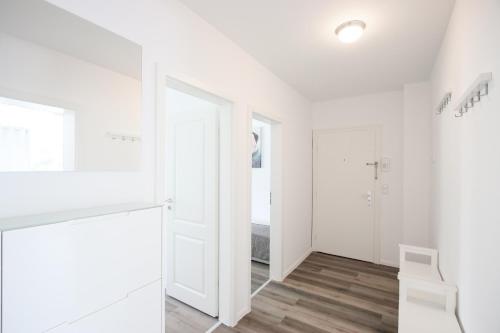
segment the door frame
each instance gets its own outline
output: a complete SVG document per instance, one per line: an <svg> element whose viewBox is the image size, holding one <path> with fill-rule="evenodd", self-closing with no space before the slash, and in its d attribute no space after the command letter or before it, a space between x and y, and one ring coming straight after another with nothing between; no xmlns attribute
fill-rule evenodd
<svg viewBox="0 0 500 333"><path fill-rule="evenodd" d="M219 286L226 286L223 288L219 287L218 301L219 307L219 321L229 326L235 325L236 316L233 310L235 301L234 270L234 257L232 253L236 247L235 242L235 229L232 223L235 211L234 202L234 178L232 158L233 150L233 131L232 127L234 103L231 98L210 89L199 83L181 75L169 73L160 64L156 64L155 152L156 160L154 167L155 171L154 202L164 207L166 199L165 172L166 165L167 115L168 111L165 96L165 88L171 88L191 92L196 96L214 100L225 101L225 105L221 105L219 112L219 202L218 239ZM166 236L167 213L163 213L162 240L162 286L163 296L166 295ZM163 328L165 321L164 301L162 306Z"/></svg>
<svg viewBox="0 0 500 333"><path fill-rule="evenodd" d="M282 141L283 123L280 117L275 114L264 109L257 109L250 105L247 110L246 119L246 145L247 149L244 150L246 157L246 172L247 176L246 193L248 208L247 214L248 218L244 227L245 237L246 251L244 259L246 261L247 273L245 284L246 303L244 308L237 314L237 319L239 320L251 311L251 299L253 296L251 292L251 226L252 166L251 160L252 150L251 138L252 130L252 120L254 118L268 122L271 126L271 187L272 197L270 233L270 274L269 279L259 290L271 281L276 281L281 282L286 276L284 271L283 228L283 155Z"/></svg>
<svg viewBox="0 0 500 333"><path fill-rule="evenodd" d="M252 127L252 120L255 119L268 123L271 128L271 183L270 187L272 195L272 201L270 209L270 251L269 280L279 281L283 281L284 277L283 256L283 233L282 220L283 212L282 187L283 183L282 142L282 121L274 114L258 111L250 107L249 114L249 136L251 139ZM249 257L250 273L251 273L251 218L249 227L250 226L248 234L250 235ZM250 165L249 176L252 180L252 169ZM251 201L252 188L250 183L250 192L249 196ZM250 275L249 290L251 285L251 274ZM248 156L251 156L251 149Z"/></svg>
<svg viewBox="0 0 500 333"><path fill-rule="evenodd" d="M317 164L317 137L322 134L341 132L365 129L374 130L375 134L375 150L376 160L381 164L382 141L382 137L383 125L369 125L367 126L343 127L339 128L321 129L317 129L313 130L313 214L312 237L311 241L314 252L316 251L314 238L316 234L317 222L316 218L317 216ZM375 182L374 191L374 217L373 240L373 257L372 262L376 264L380 264L381 240L380 222L381 204L381 197L382 193L381 188L381 184L383 181L383 174L379 168L378 178Z"/></svg>
<svg viewBox="0 0 500 333"><path fill-rule="evenodd" d="M283 203L282 125L284 121L274 113L263 109L257 111L237 97L219 90L216 85L204 83L188 75L170 70L161 63L155 63L155 76L155 131L153 135L155 139L154 188L154 201L162 207L166 201L164 184L165 156L166 113L165 90L167 77L228 101L231 105L225 113L226 117L221 117L221 127L227 128L219 134L222 141L228 143L220 150L220 154L227 154L225 166L226 181L224 198L220 196L220 202L224 201L227 205L219 211L219 285L224 287L219 289L219 321L227 326L235 326L239 320L251 310L251 239L250 235L251 211L251 150L250 137L253 112L273 121L276 125L273 132L274 142L272 149L280 163L274 163L275 169L272 178L275 182L272 186L275 211L275 226L272 231L275 244L273 248L273 270L270 277L274 280L281 281L285 278L283 254L283 231L282 227ZM163 259L166 252L165 240L163 236L162 243ZM162 259L162 273L165 277L165 263ZM163 223L163 235L165 234L165 223ZM164 323L165 308L162 313Z"/></svg>
<svg viewBox="0 0 500 333"><path fill-rule="evenodd" d="M251 162L252 148L251 140L252 126L252 119L255 117L268 122L271 124L272 147L271 157L272 161L271 174L271 190L273 194L273 201L275 204L271 206L271 225L270 236L271 240L270 249L270 278L268 282L272 280L277 281L282 281L286 276L284 271L283 228L283 153L282 142L283 122L281 118L272 112L264 109L258 109L247 104L245 116L245 127L243 127L245 140L242 147L237 151L243 153L242 158L244 162L243 168L245 173L244 188L244 199L246 203L244 211L244 223L238 231L241 242L232 249L236 249L239 245L244 244L245 253L238 260L243 260L244 264L244 272L238 272L237 274L245 274L245 279L243 285L243 291L234 291L234 293L244 294L245 298L238 298L243 304L239 311L235 313L233 324L235 324L242 318L251 311L251 301L252 297L251 288L251 219L252 164ZM237 301L235 296L234 301Z"/></svg>

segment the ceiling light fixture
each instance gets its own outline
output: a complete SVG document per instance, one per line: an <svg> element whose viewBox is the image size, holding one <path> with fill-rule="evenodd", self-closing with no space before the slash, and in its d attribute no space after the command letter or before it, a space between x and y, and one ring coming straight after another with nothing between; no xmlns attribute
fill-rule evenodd
<svg viewBox="0 0 500 333"><path fill-rule="evenodd" d="M367 25L363 21L357 20L353 20L344 23L337 27L335 32L341 42L346 43L352 43L357 41L362 35Z"/></svg>

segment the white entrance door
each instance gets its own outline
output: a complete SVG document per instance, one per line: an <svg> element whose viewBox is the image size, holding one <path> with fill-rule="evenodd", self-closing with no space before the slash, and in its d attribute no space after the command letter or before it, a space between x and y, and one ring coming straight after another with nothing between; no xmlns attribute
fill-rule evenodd
<svg viewBox="0 0 500 333"><path fill-rule="evenodd" d="M315 250L327 253L367 261L374 261L375 199L376 166L372 165L376 160L376 128L360 128L358 129L322 130L314 132L314 218L313 245Z"/></svg>
<svg viewBox="0 0 500 333"><path fill-rule="evenodd" d="M168 216L166 245L167 249L167 294L197 309L214 317L218 315L218 186L218 146L218 116L217 105L202 99L171 89L167 89L168 126L167 141L167 212Z"/></svg>

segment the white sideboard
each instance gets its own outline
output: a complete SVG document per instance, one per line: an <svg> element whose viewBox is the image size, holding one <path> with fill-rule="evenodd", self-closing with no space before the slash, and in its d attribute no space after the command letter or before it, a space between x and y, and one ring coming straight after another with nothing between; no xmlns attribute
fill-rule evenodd
<svg viewBox="0 0 500 333"><path fill-rule="evenodd" d="M162 333L162 270L161 266L162 216L161 208L153 205L133 204L76 211L0 220L2 260L1 265L1 305L2 333Z"/></svg>

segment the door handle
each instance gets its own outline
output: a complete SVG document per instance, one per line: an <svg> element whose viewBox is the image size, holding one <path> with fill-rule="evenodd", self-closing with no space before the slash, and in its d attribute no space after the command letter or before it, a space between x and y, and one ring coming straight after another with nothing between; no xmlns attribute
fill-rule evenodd
<svg viewBox="0 0 500 333"><path fill-rule="evenodd" d="M171 198L167 198L167 200L165 201L167 205L167 209L170 210L172 210L172 205L174 202L175 201Z"/></svg>
<svg viewBox="0 0 500 333"><path fill-rule="evenodd" d="M377 180L378 178L378 169L379 163L380 162L376 161L372 163L368 162L365 164L368 166L374 166L374 179Z"/></svg>

